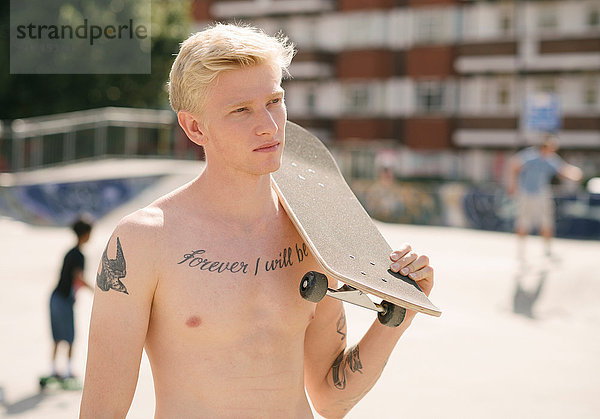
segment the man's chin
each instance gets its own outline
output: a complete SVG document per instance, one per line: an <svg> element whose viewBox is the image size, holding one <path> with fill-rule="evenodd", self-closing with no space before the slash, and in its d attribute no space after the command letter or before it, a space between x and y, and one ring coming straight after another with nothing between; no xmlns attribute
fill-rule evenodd
<svg viewBox="0 0 600 419"><path fill-rule="evenodd" d="M266 164L261 167L256 169L249 172L250 173L257 176L265 176L277 171L281 167L281 163L279 160L278 162L274 162L270 164Z"/></svg>
<svg viewBox="0 0 600 419"><path fill-rule="evenodd" d="M277 171L281 166L281 161L280 161L275 164L270 165L266 168L265 169L265 173L263 174L270 174Z"/></svg>

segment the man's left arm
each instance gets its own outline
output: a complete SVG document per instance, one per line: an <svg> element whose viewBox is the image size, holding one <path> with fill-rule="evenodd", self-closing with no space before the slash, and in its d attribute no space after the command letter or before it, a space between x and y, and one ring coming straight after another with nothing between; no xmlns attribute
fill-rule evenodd
<svg viewBox="0 0 600 419"><path fill-rule="evenodd" d="M84 275L84 270L80 268L76 268L73 272L73 286L75 290L77 290L82 287L84 287L88 289L93 292L93 287L88 284L85 280Z"/></svg>
<svg viewBox="0 0 600 419"><path fill-rule="evenodd" d="M556 174L566 179L577 182L581 180L583 175L582 171L579 167L569 164L562 159L558 154L554 153L549 157L547 161L554 170Z"/></svg>
<svg viewBox="0 0 600 419"><path fill-rule="evenodd" d="M573 165L567 164L569 163L564 163L561 167L559 171L560 176L561 176L569 180L577 182L581 180L582 178L583 173L582 173L581 169Z"/></svg>
<svg viewBox="0 0 600 419"><path fill-rule="evenodd" d="M342 417L374 386L381 374L393 349L416 315L415 311L408 310L402 324L395 328L384 326L377 319L356 346L347 349L345 338L346 330L344 309L341 303L330 298L322 300L317 307L316 317L307 330L305 345L305 374L307 391L318 413L326 417ZM429 264L428 256L418 256L408 244L391 254L391 270L407 275L417 282L425 294L429 295L433 286L433 269Z"/></svg>

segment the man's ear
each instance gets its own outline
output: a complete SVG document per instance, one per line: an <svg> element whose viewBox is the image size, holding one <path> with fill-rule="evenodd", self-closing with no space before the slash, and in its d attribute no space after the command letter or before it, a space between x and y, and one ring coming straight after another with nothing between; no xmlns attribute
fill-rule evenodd
<svg viewBox="0 0 600 419"><path fill-rule="evenodd" d="M198 118L190 112L182 110L177 113L178 122L190 140L198 145L203 146L206 144L206 136L203 129L200 124Z"/></svg>

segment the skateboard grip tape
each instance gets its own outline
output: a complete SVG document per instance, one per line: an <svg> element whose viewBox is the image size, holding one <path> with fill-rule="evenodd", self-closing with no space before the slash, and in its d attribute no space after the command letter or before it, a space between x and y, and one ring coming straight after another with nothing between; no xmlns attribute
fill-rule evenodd
<svg viewBox="0 0 600 419"><path fill-rule="evenodd" d="M389 273L396 278L397 278L413 286L418 290L422 292L422 290L414 280L397 272L395 272L390 269L388 269L388 273Z"/></svg>

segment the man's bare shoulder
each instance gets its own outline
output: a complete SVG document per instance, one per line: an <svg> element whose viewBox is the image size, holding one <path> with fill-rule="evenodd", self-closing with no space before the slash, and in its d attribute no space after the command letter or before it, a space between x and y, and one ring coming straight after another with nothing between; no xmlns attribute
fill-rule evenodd
<svg viewBox="0 0 600 419"><path fill-rule="evenodd" d="M155 288L166 249L170 246L166 243L171 234L165 226L165 221L172 212L177 212L178 202L181 198L180 192L176 190L158 199L147 206L127 215L120 220L114 230L108 242L102 261L103 266L120 262L123 268L121 273L128 284L122 283L113 287L108 282L100 289L107 290L111 287L127 294L132 294L145 295ZM144 277L145 281L136 281L132 279ZM139 294L140 290L148 291ZM107 266L103 271L108 271Z"/></svg>
<svg viewBox="0 0 600 419"><path fill-rule="evenodd" d="M159 234L164 222L164 215L160 207L152 204L140 209L122 218L116 226L114 234L121 236L127 236L132 240L138 242L143 242L154 236L155 237Z"/></svg>
<svg viewBox="0 0 600 419"><path fill-rule="evenodd" d="M185 185L157 199L145 207L137 210L127 215L120 220L115 231L119 231L123 234L132 235L141 241L145 241L149 239L156 238L161 234L165 227L165 218L172 216L178 212L186 198L187 192L189 185Z"/></svg>

